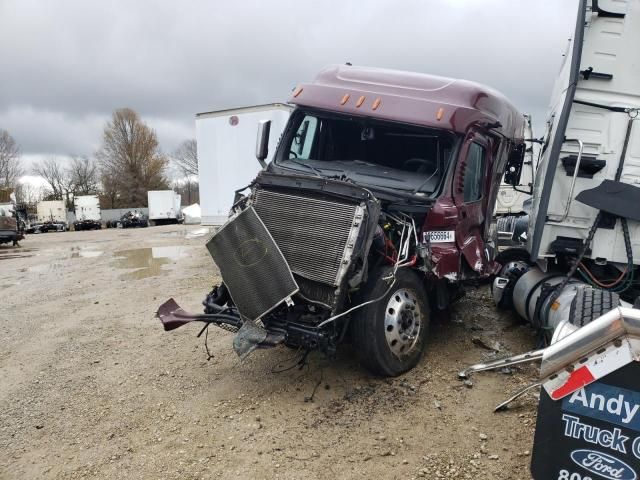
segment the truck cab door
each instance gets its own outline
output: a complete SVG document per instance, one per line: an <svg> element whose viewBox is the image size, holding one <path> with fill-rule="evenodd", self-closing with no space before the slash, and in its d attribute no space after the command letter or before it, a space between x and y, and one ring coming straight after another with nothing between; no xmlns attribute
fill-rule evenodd
<svg viewBox="0 0 640 480"><path fill-rule="evenodd" d="M489 189L489 177L488 173L491 160L491 150L487 141L484 137L476 133L472 133L467 138L462 146L454 177L453 192L454 201L458 210L458 222L456 228L456 244L470 269L480 274L486 273L489 260L485 252L484 231L486 216L486 206Z"/></svg>

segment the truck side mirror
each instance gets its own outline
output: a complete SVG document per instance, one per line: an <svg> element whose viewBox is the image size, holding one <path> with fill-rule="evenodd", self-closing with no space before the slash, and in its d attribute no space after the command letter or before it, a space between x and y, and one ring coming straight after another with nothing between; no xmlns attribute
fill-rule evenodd
<svg viewBox="0 0 640 480"><path fill-rule="evenodd" d="M521 172L524 161L525 145L521 144L515 147L511 152L506 163L504 177L504 182L516 188L520 184Z"/></svg>
<svg viewBox="0 0 640 480"><path fill-rule="evenodd" d="M268 150L269 138L270 132L271 120L260 120L258 126L256 145L256 158L260 163L263 168L267 167L265 160L268 155Z"/></svg>

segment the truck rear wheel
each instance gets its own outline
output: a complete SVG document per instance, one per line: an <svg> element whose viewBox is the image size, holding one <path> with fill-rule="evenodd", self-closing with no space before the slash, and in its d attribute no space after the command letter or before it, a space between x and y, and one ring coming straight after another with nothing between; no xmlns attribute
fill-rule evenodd
<svg viewBox="0 0 640 480"><path fill-rule="evenodd" d="M425 349L430 315L428 301L422 280L415 272L407 268L401 268L396 273L396 279L391 289L388 278L392 273L392 268L385 268L373 273L358 302L364 302L382 297L379 301L365 306L355 312L353 317L352 332L353 343L361 364L374 373L384 376L397 376L415 367L422 357Z"/></svg>

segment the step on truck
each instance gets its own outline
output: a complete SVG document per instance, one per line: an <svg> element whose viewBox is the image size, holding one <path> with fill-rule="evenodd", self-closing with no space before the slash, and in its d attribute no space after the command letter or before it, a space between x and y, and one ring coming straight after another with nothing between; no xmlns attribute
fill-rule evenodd
<svg viewBox="0 0 640 480"><path fill-rule="evenodd" d="M433 310L443 309L460 296L463 284L492 276L501 268L496 263L496 232L492 222L498 190L506 170L506 180L517 186L526 148L524 137L526 118L500 92L473 82L422 74L346 65L326 67L313 82L297 86L288 102L295 106L268 166L269 121L259 124L255 155L264 168L248 187L237 192L230 217L206 245L223 279L206 297L204 314L188 314L172 298L159 308L158 315L167 331L195 320L237 331L234 341L235 350L242 357L253 350L281 344L304 351L319 350L332 356L339 344L349 342L364 366L379 375L394 376L413 368L421 358L428 342L428 329Z"/></svg>

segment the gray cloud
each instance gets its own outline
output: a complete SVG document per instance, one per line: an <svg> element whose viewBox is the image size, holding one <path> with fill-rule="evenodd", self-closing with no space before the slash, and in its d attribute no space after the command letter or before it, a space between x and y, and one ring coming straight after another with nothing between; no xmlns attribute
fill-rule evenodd
<svg viewBox="0 0 640 480"><path fill-rule="evenodd" d="M169 152L183 139L194 135L194 113L242 105L286 100L295 83L310 80L325 64L349 61L355 64L403 69L476 80L499 89L541 126L553 82L574 23L576 1L485 0L319 1L314 2L274 1L211 2L139 1L88 2L81 0L53 2L30 0L0 0L0 58L3 66L0 87L0 127L11 131L27 155L92 154L100 143L102 128L114 108L126 106L136 109L158 133L163 148Z"/></svg>

